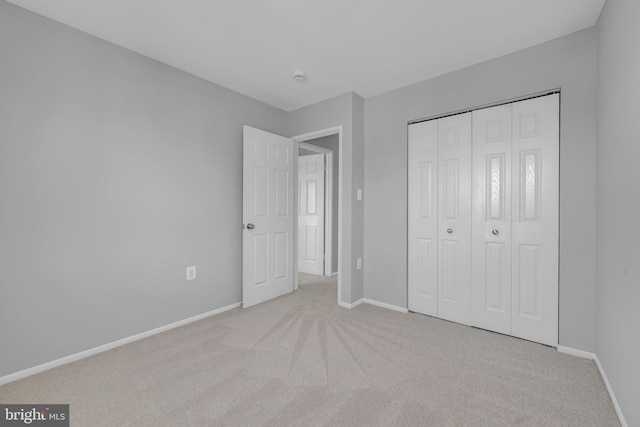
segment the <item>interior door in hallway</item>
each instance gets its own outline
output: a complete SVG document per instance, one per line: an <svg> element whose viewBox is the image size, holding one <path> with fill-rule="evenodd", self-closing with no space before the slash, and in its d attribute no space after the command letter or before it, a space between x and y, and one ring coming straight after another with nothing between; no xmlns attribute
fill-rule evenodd
<svg viewBox="0 0 640 427"><path fill-rule="evenodd" d="M248 307L293 291L294 285L293 269L294 204L294 142L290 139L253 128L244 125L243 133L243 307Z"/></svg>
<svg viewBox="0 0 640 427"><path fill-rule="evenodd" d="M324 237L325 217L325 187L325 158L324 154L303 155L298 158L298 204L298 236L299 240L298 255L298 270L303 273L323 275L324 271L325 242Z"/></svg>

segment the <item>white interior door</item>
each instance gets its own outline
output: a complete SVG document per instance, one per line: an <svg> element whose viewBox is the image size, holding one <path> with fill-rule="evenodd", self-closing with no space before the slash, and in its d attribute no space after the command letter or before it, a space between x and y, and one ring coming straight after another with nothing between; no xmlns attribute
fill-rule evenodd
<svg viewBox="0 0 640 427"><path fill-rule="evenodd" d="M438 316L438 202L437 194L438 154L438 127L437 120L431 120L409 126L408 131L408 210L409 214L408 223L408 254L409 258L408 271L408 308L412 311L433 316Z"/></svg>
<svg viewBox="0 0 640 427"><path fill-rule="evenodd" d="M471 132L471 112L438 119L438 217L438 317L464 324L469 324L471 297Z"/></svg>
<svg viewBox="0 0 640 427"><path fill-rule="evenodd" d="M298 206L298 236L299 240L298 255L298 268L299 272L318 275L323 275L324 269L325 241L324 237L325 189L325 167L323 154L304 155L298 158Z"/></svg>
<svg viewBox="0 0 640 427"><path fill-rule="evenodd" d="M511 186L512 105L508 104L479 110L473 112L473 188L472 197L473 215L472 226L473 230L472 243L472 284L471 323L475 326L506 334L511 334Z"/></svg>
<svg viewBox="0 0 640 427"><path fill-rule="evenodd" d="M559 226L559 93L513 103L512 181L514 185L512 215L512 335L534 341L554 346L558 345L558 248Z"/></svg>
<svg viewBox="0 0 640 427"><path fill-rule="evenodd" d="M294 140L246 126L243 129L243 307L248 307L293 291L294 283L293 271L294 199Z"/></svg>

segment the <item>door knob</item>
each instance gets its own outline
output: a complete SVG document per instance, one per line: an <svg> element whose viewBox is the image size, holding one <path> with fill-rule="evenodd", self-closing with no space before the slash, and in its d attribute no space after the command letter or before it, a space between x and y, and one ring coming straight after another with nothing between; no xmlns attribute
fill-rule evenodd
<svg viewBox="0 0 640 427"><path fill-rule="evenodd" d="M253 230L255 228L254 224L250 223L248 223L246 227L249 230Z"/></svg>
<svg viewBox="0 0 640 427"><path fill-rule="evenodd" d="M449 228L445 231L448 231L446 232L450 234L454 231L453 230L452 228Z"/></svg>
<svg viewBox="0 0 640 427"><path fill-rule="evenodd" d="M492 234L497 236L498 234L499 236L499 230L495 229L493 231L492 229Z"/></svg>

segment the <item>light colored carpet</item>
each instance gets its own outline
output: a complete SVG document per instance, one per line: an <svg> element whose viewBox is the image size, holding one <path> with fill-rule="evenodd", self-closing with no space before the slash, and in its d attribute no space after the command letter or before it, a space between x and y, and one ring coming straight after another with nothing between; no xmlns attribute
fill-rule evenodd
<svg viewBox="0 0 640 427"><path fill-rule="evenodd" d="M71 426L191 426L314 425L517 426L616 426L620 424L594 362L558 353L553 348L416 314L404 314L364 304L350 310L336 306L336 280L303 276L298 292L246 309L237 309L0 387L0 403L71 403Z"/></svg>

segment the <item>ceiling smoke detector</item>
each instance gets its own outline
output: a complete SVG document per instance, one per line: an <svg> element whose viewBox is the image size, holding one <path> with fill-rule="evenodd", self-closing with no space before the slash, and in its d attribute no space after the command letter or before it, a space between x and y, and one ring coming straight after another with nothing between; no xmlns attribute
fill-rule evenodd
<svg viewBox="0 0 640 427"><path fill-rule="evenodd" d="M294 70L293 76L292 76L294 80L299 81L303 81L306 79L306 75L304 71L300 70L296 70L295 72Z"/></svg>

